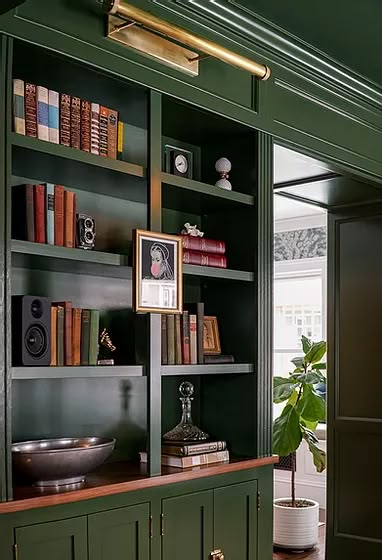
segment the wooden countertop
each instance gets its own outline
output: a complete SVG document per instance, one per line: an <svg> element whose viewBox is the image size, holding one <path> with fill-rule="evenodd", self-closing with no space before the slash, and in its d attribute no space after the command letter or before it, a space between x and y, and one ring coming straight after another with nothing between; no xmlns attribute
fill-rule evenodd
<svg viewBox="0 0 382 560"><path fill-rule="evenodd" d="M126 463L114 463L106 464L95 473L89 475L83 484L63 489L53 488L41 488L33 486L14 487L14 501L0 503L0 513L10 513L32 509L57 505L149 488L211 476L259 467L276 463L278 459L277 455L262 458L244 459L233 458L228 462L189 468L184 470L176 468L163 466L161 476L147 477L145 465Z"/></svg>

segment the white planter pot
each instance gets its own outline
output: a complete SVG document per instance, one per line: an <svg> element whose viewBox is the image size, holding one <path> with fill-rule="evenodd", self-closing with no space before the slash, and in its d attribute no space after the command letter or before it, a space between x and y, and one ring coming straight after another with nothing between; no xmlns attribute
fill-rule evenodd
<svg viewBox="0 0 382 560"><path fill-rule="evenodd" d="M305 507L296 508L279 505L280 503L290 500L290 498L281 498L274 500L274 545L277 546L290 549L305 549L310 548L317 544L318 540L319 510L319 503L312 500L305 500L309 505Z"/></svg>

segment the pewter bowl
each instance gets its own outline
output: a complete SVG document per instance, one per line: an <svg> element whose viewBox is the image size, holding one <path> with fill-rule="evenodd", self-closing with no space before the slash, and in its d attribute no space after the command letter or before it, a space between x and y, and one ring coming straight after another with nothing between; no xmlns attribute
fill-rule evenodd
<svg viewBox="0 0 382 560"><path fill-rule="evenodd" d="M103 463L114 449L115 440L110 438L94 437L86 438L63 438L29 441L12 444L13 465L19 475L38 486L57 486L80 483L85 480L85 475Z"/></svg>

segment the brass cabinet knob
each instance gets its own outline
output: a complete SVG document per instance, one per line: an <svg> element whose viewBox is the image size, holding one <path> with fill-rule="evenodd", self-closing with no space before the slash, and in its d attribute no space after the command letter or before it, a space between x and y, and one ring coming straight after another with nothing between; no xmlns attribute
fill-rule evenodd
<svg viewBox="0 0 382 560"><path fill-rule="evenodd" d="M217 549L213 551L211 551L209 559L212 560L224 560L225 558L223 552L222 553L221 549Z"/></svg>

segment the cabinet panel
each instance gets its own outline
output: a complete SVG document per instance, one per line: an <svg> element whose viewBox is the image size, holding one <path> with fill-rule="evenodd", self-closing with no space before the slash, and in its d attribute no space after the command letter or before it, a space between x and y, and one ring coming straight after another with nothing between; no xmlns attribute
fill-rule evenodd
<svg viewBox="0 0 382 560"><path fill-rule="evenodd" d="M150 511L149 504L147 503L90 515L88 518L89 560L138 560L149 560L149 519Z"/></svg>
<svg viewBox="0 0 382 560"><path fill-rule="evenodd" d="M213 549L213 537L212 533L213 525L213 491L206 491L162 500L163 527L162 552L162 560L174 560L180 558L183 560L206 560Z"/></svg>
<svg viewBox="0 0 382 560"><path fill-rule="evenodd" d="M219 488L214 491L214 548L221 549L227 560L257 560L257 481L253 481L237 484L231 486Z"/></svg>
<svg viewBox="0 0 382 560"><path fill-rule="evenodd" d="M34 525L16 529L15 533L18 550L18 560L87 560L87 528L86 517L81 517L72 519Z"/></svg>

